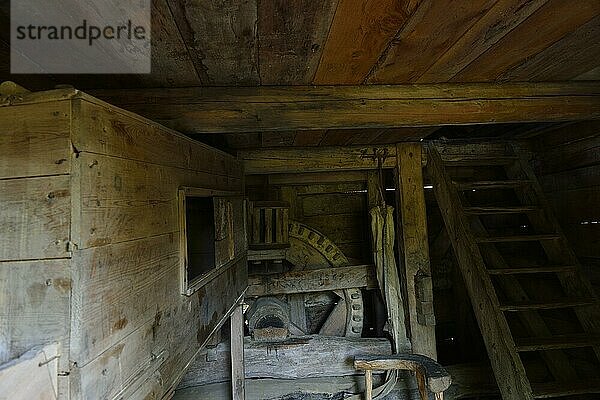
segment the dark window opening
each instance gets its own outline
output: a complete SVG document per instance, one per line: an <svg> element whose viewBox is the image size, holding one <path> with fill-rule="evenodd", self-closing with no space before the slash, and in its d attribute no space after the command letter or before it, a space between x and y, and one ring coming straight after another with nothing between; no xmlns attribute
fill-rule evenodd
<svg viewBox="0 0 600 400"><path fill-rule="evenodd" d="M211 271L216 267L215 258L215 232L214 205L212 197L186 197L186 216L187 266L186 270L188 286L194 280Z"/></svg>

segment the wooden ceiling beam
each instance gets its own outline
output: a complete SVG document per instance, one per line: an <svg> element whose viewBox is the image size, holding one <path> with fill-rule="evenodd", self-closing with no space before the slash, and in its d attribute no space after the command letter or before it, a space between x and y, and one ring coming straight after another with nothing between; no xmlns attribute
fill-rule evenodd
<svg viewBox="0 0 600 400"><path fill-rule="evenodd" d="M142 115L171 128L187 133L226 133L292 130L414 127L423 126L587 120L600 118L600 82L569 82L565 83L542 83L390 85L340 86L218 87L202 87L159 89L96 90L90 93L115 105Z"/></svg>

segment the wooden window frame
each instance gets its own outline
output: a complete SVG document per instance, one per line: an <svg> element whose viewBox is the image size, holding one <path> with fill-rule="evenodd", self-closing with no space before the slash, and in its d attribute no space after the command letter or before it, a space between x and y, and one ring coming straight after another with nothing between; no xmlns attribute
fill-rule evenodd
<svg viewBox="0 0 600 400"><path fill-rule="evenodd" d="M235 257L225 264L220 266L217 265L215 260L215 268L206 273L198 276L189 283L187 277L188 258L187 239L186 197L209 197L214 199L216 197L228 197L241 196L240 192L214 190L210 189L191 187L180 187L178 190L178 208L179 230L179 256L180 290L182 295L190 296L202 287L219 275L226 269L238 261ZM217 223L215 217L215 224Z"/></svg>

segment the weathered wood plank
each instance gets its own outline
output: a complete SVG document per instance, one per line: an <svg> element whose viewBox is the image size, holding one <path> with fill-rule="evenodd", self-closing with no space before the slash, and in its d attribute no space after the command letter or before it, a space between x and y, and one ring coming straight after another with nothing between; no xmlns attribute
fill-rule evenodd
<svg viewBox="0 0 600 400"><path fill-rule="evenodd" d="M232 156L145 119L106 104L98 104L88 97L73 100L74 119L72 141L76 151L106 155L174 167L209 173L221 176L241 177L241 170L240 165Z"/></svg>
<svg viewBox="0 0 600 400"><path fill-rule="evenodd" d="M253 276L249 278L249 285L246 296L259 296L283 294L290 294L307 292L330 291L346 289L359 287L372 289L377 287L377 283L374 268L370 265L355 266L310 270L292 271L281 274Z"/></svg>
<svg viewBox="0 0 600 400"><path fill-rule="evenodd" d="M296 337L277 344L252 341L249 337L244 338L245 365L246 379L263 378L297 379L313 377L357 375L357 372L352 365L353 357L359 355L384 355L391 354L390 342L386 339L374 338L353 338L314 335L302 337ZM208 361L200 354L192 364L178 388L182 388L225 381L230 380L229 347L225 342L217 345L215 361ZM314 355L319 353L322 357L317 360Z"/></svg>
<svg viewBox="0 0 600 400"><path fill-rule="evenodd" d="M435 317L433 311L433 295L431 281L427 228L427 219L423 187L422 156L423 146L419 143L397 144L397 156L398 180L396 188L400 197L399 210L398 234L401 235L403 247L401 253L403 257L405 278L407 285L407 299L412 346L415 353L425 355L433 359L437 358L435 335Z"/></svg>
<svg viewBox="0 0 600 400"><path fill-rule="evenodd" d="M373 147L336 147L269 149L247 150L239 153L239 157L243 161L245 173L250 175L257 174L292 173L327 172L334 170L361 170L377 168L377 160L373 156ZM383 168L394 168L395 146L380 146L388 151L388 155L383 164Z"/></svg>
<svg viewBox="0 0 600 400"><path fill-rule="evenodd" d="M423 2L394 40L368 78L368 83L405 83L414 82L435 62L439 55L443 54L483 15L488 11L495 2L494 0L480 0L457 3L445 0ZM431 28L435 26L435 31Z"/></svg>
<svg viewBox="0 0 600 400"><path fill-rule="evenodd" d="M454 82L482 82L495 80L511 67L540 52L590 20L600 12L600 3L594 0L580 0L577 7L573 7L572 1L564 0L556 0L547 2L529 17L526 23L522 23L513 29L500 40L451 79Z"/></svg>
<svg viewBox="0 0 600 400"><path fill-rule="evenodd" d="M150 318L140 323L134 331L120 340L112 342L110 346L97 357L85 364L73 358L78 364L71 373L74 377L73 390L75 394L84 398L112 398L119 395L125 398L142 399L154 392L159 398L165 392L176 385L181 372L213 332L227 320L232 310L231 305L236 303L243 292L247 274L246 261L242 260L237 266L225 270L222 276L212 281L190 297L179 296L176 284L173 292L169 292L169 299L165 308L155 309ZM156 380L156 376L164 377L162 385ZM98 386L98 376L106 377ZM171 279L177 281L177 274L171 274ZM177 293L177 297L173 297L172 293Z"/></svg>
<svg viewBox="0 0 600 400"><path fill-rule="evenodd" d="M0 364L3 364L19 356L34 347L64 340L68 338L69 326L69 315L71 288L71 282L68 259L52 260L0 262Z"/></svg>
<svg viewBox="0 0 600 400"><path fill-rule="evenodd" d="M245 400L245 381L244 358L244 322L243 305L239 304L235 308L230 318L230 346L231 364L232 386L232 400Z"/></svg>
<svg viewBox="0 0 600 400"><path fill-rule="evenodd" d="M525 2L521 0L499 0L477 21L453 44L449 50L438 58L416 81L423 83L446 82L492 46L513 29L524 21L533 13L549 0L536 0Z"/></svg>
<svg viewBox="0 0 600 400"><path fill-rule="evenodd" d="M235 88L203 89L199 88L130 90L120 91L94 91L98 96L177 130L189 133L220 133L292 130L414 127L419 126L516 122L546 122L600 118L600 106L597 98L600 84L592 83L550 84L490 84L395 86L287 87Z"/></svg>
<svg viewBox="0 0 600 400"><path fill-rule="evenodd" d="M328 0L316 2L308 0L287 1L283 0L257 0L258 16L257 28L259 40L258 47L258 53L260 61L260 80L263 85L287 85L310 84L317 68L329 27L336 9L337 0Z"/></svg>
<svg viewBox="0 0 600 400"><path fill-rule="evenodd" d="M331 25L320 62L313 83L320 85L327 84L361 84L388 44L413 13L420 1L398 1L386 0L382 2L372 3L366 0L340 0L336 10L335 17Z"/></svg>
<svg viewBox="0 0 600 400"><path fill-rule="evenodd" d="M71 114L69 101L58 101L41 104L25 105L10 107L0 107L0 179L9 178L59 174L66 174L70 173L71 147L69 141L70 120Z"/></svg>
<svg viewBox="0 0 600 400"><path fill-rule="evenodd" d="M54 400L58 398L58 394L56 389L58 384L58 358L61 356L59 347L55 344L49 344L48 346L33 348L11 363L3 366L0 372L0 393L6 398L10 397L11 400L29 400L33 398L40 400Z"/></svg>
<svg viewBox="0 0 600 400"><path fill-rule="evenodd" d="M238 190L241 180L207 173L163 166L120 158L87 153L81 153L79 157L82 166L80 181L82 206L80 232L73 232L80 248L92 247L149 236L178 231L177 202L177 189L182 186L206 188L221 190Z"/></svg>
<svg viewBox="0 0 600 400"><path fill-rule="evenodd" d="M71 200L69 184L69 176L65 175L56 176L16 179L0 180L0 202L2 209L0 216L0 261L27 259L37 259L66 257L70 255L68 248L68 242L70 238L70 210Z"/></svg>
<svg viewBox="0 0 600 400"><path fill-rule="evenodd" d="M501 80L522 81L567 81L597 66L600 58L600 14L577 29L534 56L523 60L503 73L500 78Z"/></svg>
<svg viewBox="0 0 600 400"><path fill-rule="evenodd" d="M256 30L257 18L257 4L255 0L241 2L230 0L223 1L209 0L195 0L183 2L172 0L167 1L173 13L177 26L182 30L184 42L192 55L192 59L204 85L210 84L219 85L227 84L250 85L259 83L257 54L258 54Z"/></svg>

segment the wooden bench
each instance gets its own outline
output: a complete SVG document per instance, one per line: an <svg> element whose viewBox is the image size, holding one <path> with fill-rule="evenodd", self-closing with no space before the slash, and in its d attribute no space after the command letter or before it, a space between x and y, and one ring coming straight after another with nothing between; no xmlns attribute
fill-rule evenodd
<svg viewBox="0 0 600 400"><path fill-rule="evenodd" d="M434 394L436 400L443 400L443 392L448 389L451 383L451 376L441 365L431 358L417 354L397 354L399 355L381 356L373 356L357 357L353 360L355 369L365 371L366 388L365 395L366 400L372 400L372 372L375 370L381 371L398 370L407 370L415 372L421 400L428 400L429 391Z"/></svg>

